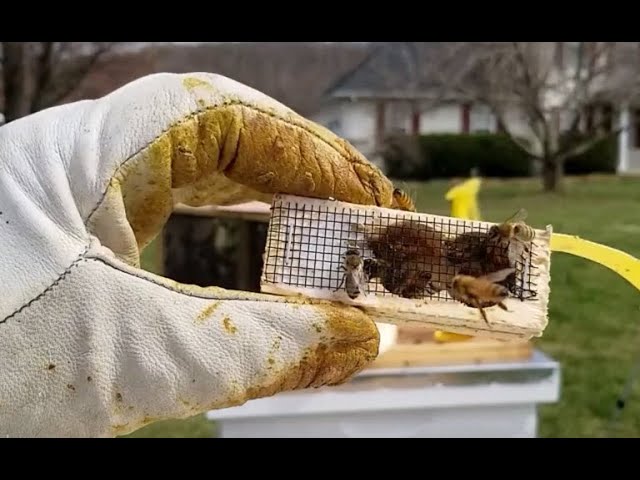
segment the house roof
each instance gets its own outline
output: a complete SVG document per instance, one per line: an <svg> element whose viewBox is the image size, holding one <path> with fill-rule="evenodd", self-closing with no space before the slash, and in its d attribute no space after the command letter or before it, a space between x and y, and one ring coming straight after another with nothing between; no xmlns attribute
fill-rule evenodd
<svg viewBox="0 0 640 480"><path fill-rule="evenodd" d="M388 43L376 44L369 54L358 64L335 81L325 93L325 98L356 98L361 97L396 98L433 98L442 88L444 75L456 77L464 70L463 64L455 54L454 44L441 42L394 42Z"/></svg>

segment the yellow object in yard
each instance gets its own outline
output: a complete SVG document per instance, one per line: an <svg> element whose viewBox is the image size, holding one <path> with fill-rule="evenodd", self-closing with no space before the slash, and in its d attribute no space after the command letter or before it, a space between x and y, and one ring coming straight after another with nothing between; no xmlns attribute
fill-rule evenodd
<svg viewBox="0 0 640 480"><path fill-rule="evenodd" d="M451 209L450 216L458 218L474 220L480 220L480 213L478 203L478 195L481 184L481 178L475 177L467 180L449 190L445 195L445 199L451 203Z"/></svg>
<svg viewBox="0 0 640 480"><path fill-rule="evenodd" d="M550 247L552 252L559 252L566 253L590 260L606 267L621 276L637 289L640 290L640 260L622 251L600 244L586 240L576 236L556 233L552 233Z"/></svg>
<svg viewBox="0 0 640 480"><path fill-rule="evenodd" d="M473 177L450 189L445 195L445 199L450 202L451 206L450 217L474 220L480 220L480 213L478 205L478 195L482 180L478 177ZM471 336L441 331L434 331L434 339L438 342L451 342L468 340L474 337Z"/></svg>

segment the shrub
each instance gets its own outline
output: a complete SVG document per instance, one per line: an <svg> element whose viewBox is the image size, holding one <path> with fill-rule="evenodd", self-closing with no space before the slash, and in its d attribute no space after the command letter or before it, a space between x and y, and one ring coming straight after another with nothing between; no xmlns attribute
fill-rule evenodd
<svg viewBox="0 0 640 480"><path fill-rule="evenodd" d="M398 135L388 138L383 155L389 176L400 179L423 180L469 176L472 169L477 169L479 175L487 177L501 177L505 178L530 176L534 171L534 160L517 144L508 135L502 134L481 133L483 134L429 134L416 137ZM617 156L617 138L613 136L596 143L583 153L570 157L565 161L564 170L566 174L575 175L595 173L612 173L616 172ZM566 136L561 137L561 145L586 139L583 135Z"/></svg>
<svg viewBox="0 0 640 480"><path fill-rule="evenodd" d="M617 136L611 136L597 142L588 150L579 155L575 155L566 159L564 166L564 173L571 175L582 175L594 173L615 173L617 165L617 155L618 151L617 144ZM583 135L577 135L570 139L567 135L561 140L562 142L586 140Z"/></svg>
<svg viewBox="0 0 640 480"><path fill-rule="evenodd" d="M431 134L419 136L416 140L409 137L396 137L389 139L384 156L389 175L394 178L420 180L468 176L472 169L476 169L480 175L488 177L516 177L529 176L532 171L532 161L529 155L506 134Z"/></svg>

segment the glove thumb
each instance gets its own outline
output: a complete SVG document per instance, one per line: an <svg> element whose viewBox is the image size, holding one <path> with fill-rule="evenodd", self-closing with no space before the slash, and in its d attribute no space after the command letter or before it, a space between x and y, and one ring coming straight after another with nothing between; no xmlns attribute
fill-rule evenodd
<svg viewBox="0 0 640 480"><path fill-rule="evenodd" d="M110 436L126 434L157 420L192 416L207 410L239 405L251 399L269 396L282 391L339 384L377 357L379 337L375 323L357 308L305 300L182 285L138 269L116 259L110 251L99 246L94 247L68 270L58 283L28 309L7 320L0 343L0 362L11 367L0 372L0 433L22 436ZM43 393L34 398L33 389Z"/></svg>

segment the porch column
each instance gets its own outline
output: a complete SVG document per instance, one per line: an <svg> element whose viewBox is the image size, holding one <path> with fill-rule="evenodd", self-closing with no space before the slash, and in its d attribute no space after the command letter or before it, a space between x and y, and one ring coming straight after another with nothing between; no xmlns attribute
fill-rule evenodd
<svg viewBox="0 0 640 480"><path fill-rule="evenodd" d="M468 134L470 131L470 123L471 103L464 103L460 106L461 120L461 132L459 133Z"/></svg>
<svg viewBox="0 0 640 480"><path fill-rule="evenodd" d="M622 104L620 110L620 116L619 120L621 129L618 138L618 158L617 173L626 173L629 167L629 130L630 126L629 115L629 108L628 104Z"/></svg>

